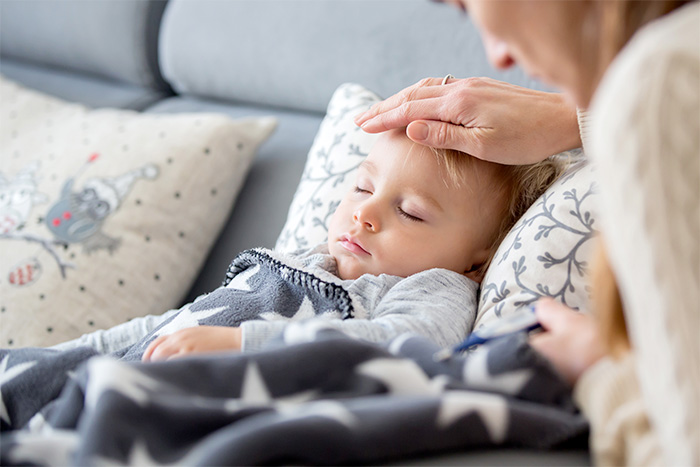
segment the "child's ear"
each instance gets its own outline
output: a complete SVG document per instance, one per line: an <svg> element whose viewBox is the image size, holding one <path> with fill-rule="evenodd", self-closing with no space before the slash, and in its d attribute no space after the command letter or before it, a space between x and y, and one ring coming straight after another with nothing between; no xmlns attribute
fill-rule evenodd
<svg viewBox="0 0 700 467"><path fill-rule="evenodd" d="M481 284L485 275L486 268L484 263L480 264L476 264L473 268L469 270L464 272L463 275L472 280L480 284Z"/></svg>
<svg viewBox="0 0 700 467"><path fill-rule="evenodd" d="M489 260L491 256L491 249L485 249L478 252L475 256L474 261L470 268L463 273L466 277L480 284L483 280L488 266Z"/></svg>

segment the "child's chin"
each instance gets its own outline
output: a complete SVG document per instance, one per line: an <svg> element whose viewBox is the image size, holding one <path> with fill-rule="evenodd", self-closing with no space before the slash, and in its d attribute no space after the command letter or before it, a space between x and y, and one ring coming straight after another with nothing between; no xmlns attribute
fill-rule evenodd
<svg viewBox="0 0 700 467"><path fill-rule="evenodd" d="M348 260L344 262L339 262L338 267L339 277L344 280L354 280L360 277L368 272L354 264L347 264Z"/></svg>

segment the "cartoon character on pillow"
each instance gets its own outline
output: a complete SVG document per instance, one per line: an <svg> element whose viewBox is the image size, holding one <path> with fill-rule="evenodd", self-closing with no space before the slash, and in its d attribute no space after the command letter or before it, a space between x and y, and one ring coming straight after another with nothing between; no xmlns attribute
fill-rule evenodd
<svg viewBox="0 0 700 467"><path fill-rule="evenodd" d="M92 178L87 180L80 191L74 190L74 182L78 175L85 167L81 168L77 174L66 181L62 189L60 198L50 209L45 218L45 222L57 241L64 244L81 243L85 252L89 253L99 249L105 249L112 253L117 249L120 243L120 239L108 236L102 230L105 219L117 211L136 180L143 178L148 179L154 179L158 174L158 169L155 165L149 164L143 167L136 169L115 177L108 177ZM93 162L97 157L95 153L87 163Z"/></svg>
<svg viewBox="0 0 700 467"><path fill-rule="evenodd" d="M75 180L91 163L98 159L99 154L93 154L78 172L64 183L59 199L52 206L43 220L54 238L48 238L23 230L34 205L47 202L48 197L37 189L39 162L33 162L21 170L14 179L9 180L0 172L0 239L21 240L31 243L38 243L56 262L62 277L66 278L66 270L76 266L65 261L58 252L56 246L74 243L81 243L86 254L103 248L112 253L119 247L120 239L108 236L103 231L103 223L108 217L116 212L137 179L155 179L158 175L159 171L157 166L149 164L114 177L95 177L87 179L80 190L74 190ZM44 269L38 257L35 255L24 259L9 270L7 280L9 284L17 286L26 286L36 282Z"/></svg>
<svg viewBox="0 0 700 467"><path fill-rule="evenodd" d="M20 171L13 180L9 180L0 172L0 234L8 234L21 230L26 223L33 205L48 202L48 197L44 194L37 191L37 173L40 165L38 160L29 164Z"/></svg>

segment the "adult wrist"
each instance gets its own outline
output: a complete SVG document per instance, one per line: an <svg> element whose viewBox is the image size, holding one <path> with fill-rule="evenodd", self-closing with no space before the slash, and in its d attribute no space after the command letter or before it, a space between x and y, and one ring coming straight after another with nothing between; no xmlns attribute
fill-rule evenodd
<svg viewBox="0 0 700 467"><path fill-rule="evenodd" d="M557 119L561 124L559 135L558 145L555 149L554 154L578 148L583 145L579 123L579 109L567 98L562 94L556 94L559 109L557 113Z"/></svg>

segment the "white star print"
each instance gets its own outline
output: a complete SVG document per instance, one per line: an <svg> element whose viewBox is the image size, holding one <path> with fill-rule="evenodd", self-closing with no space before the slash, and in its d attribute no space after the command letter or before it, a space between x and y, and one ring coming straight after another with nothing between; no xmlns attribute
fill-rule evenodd
<svg viewBox="0 0 700 467"><path fill-rule="evenodd" d="M314 417L320 417L332 419L352 429L358 424L357 417L341 404L333 401L319 401L300 405L296 405L280 408L280 418L278 422Z"/></svg>
<svg viewBox="0 0 700 467"><path fill-rule="evenodd" d="M110 357L94 357L88 361L89 378L85 394L85 403L88 408L94 408L102 394L111 389L132 400L141 406L145 405L149 398L149 390L154 391L164 384L148 376L132 367Z"/></svg>
<svg viewBox="0 0 700 467"><path fill-rule="evenodd" d="M186 306L170 322L154 332L154 337L157 337L171 334L182 329L199 326L199 320L204 319L228 309L228 306L217 307L212 309L207 310L191 311L190 307Z"/></svg>
<svg viewBox="0 0 700 467"><path fill-rule="evenodd" d="M278 321L282 320L286 321L307 319L315 317L316 315L313 305L310 299L305 295L303 300L297 312L291 317L287 317L275 312L263 312L259 314L259 319L271 321Z"/></svg>
<svg viewBox="0 0 700 467"><path fill-rule="evenodd" d="M19 431L15 433L17 445L10 450L7 454L8 460L16 464L53 465L73 465L72 455L79 443L79 437L77 432L70 430L53 430L50 435L29 433Z"/></svg>
<svg viewBox="0 0 700 467"><path fill-rule="evenodd" d="M141 440L136 440L133 444L128 459L125 464L114 460L106 458L98 458L93 460L95 465L103 467L114 467L126 465L130 465L144 467L164 466L187 465L194 465L194 461L195 456L191 455L194 450L191 450L185 458L176 460L174 463L159 463L151 456L145 443ZM188 463L188 458L192 459Z"/></svg>
<svg viewBox="0 0 700 467"><path fill-rule="evenodd" d="M330 329L334 329L329 324L317 320L312 321L295 323L291 323L285 328L283 336L284 336L284 342L289 345L301 343L312 342L316 340L317 333L323 330Z"/></svg>
<svg viewBox="0 0 700 467"><path fill-rule="evenodd" d="M488 364L487 360L488 352L484 349L480 349L473 352L465 362L463 370L463 379L472 387L487 390L496 390L499 392L509 394L516 394L521 390L523 386L530 378L532 373L530 369L523 369L511 371L500 375L490 375L488 369Z"/></svg>
<svg viewBox="0 0 700 467"><path fill-rule="evenodd" d="M34 415L29 421L26 426L29 432L35 433L39 433L45 431L49 432L54 429L49 425L47 421L41 412Z"/></svg>
<svg viewBox="0 0 700 467"><path fill-rule="evenodd" d="M430 379L414 361L405 359L378 358L363 363L357 367L357 373L364 375L369 376L382 382L388 389L391 394L402 395L432 395L439 394L444 381L438 384Z"/></svg>
<svg viewBox="0 0 700 467"><path fill-rule="evenodd" d="M504 397L490 394L460 391L447 391L442 398L436 421L437 427L444 429L467 414L474 412L478 413L487 430L489 435L494 443L500 443L505 439L507 424L507 406Z"/></svg>
<svg viewBox="0 0 700 467"><path fill-rule="evenodd" d="M26 362L15 365L9 369L6 368L9 360L9 355L6 355L0 363L0 418L10 425L11 421L2 396L2 387L8 382L18 376L35 365L38 361Z"/></svg>
<svg viewBox="0 0 700 467"><path fill-rule="evenodd" d="M399 355L404 344L415 336L415 334L409 333L404 333L399 336L391 341L388 350L391 354L395 355Z"/></svg>
<svg viewBox="0 0 700 467"><path fill-rule="evenodd" d="M240 398L243 402L255 404L258 403L267 403L272 399L259 369L258 365L254 362L250 362L247 366L243 381Z"/></svg>
<svg viewBox="0 0 700 467"><path fill-rule="evenodd" d="M252 291L248 283L247 284L248 279L258 273L261 265L257 264L253 267L247 269L241 273L237 274L226 286L226 288L234 289L244 291Z"/></svg>
<svg viewBox="0 0 700 467"><path fill-rule="evenodd" d="M232 412L239 410L246 407L257 406L273 406L281 409L306 402L314 398L319 393L315 390L309 390L276 399L273 398L263 378L257 363L252 362L247 365L242 386L240 398L230 400L225 403L225 410Z"/></svg>

